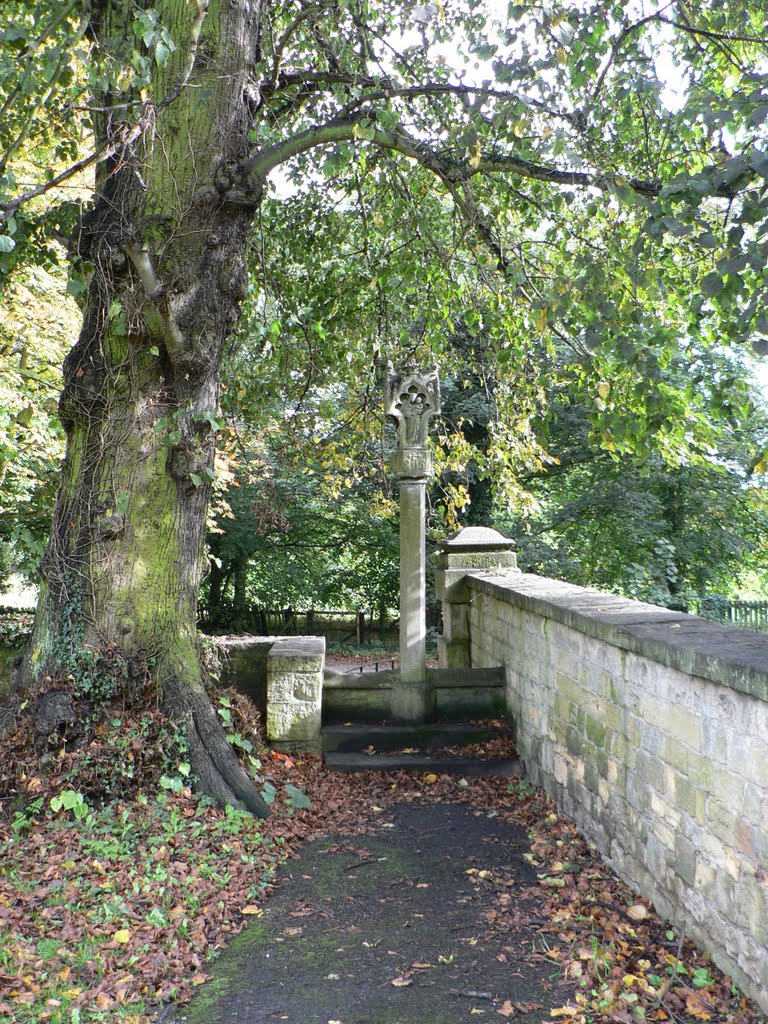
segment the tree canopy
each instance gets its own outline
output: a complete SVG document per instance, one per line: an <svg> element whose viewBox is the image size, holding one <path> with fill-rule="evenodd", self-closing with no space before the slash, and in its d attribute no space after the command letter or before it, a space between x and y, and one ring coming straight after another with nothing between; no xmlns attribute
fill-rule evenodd
<svg viewBox="0 0 768 1024"><path fill-rule="evenodd" d="M585 396L591 433L611 458L642 450L680 467L709 459L715 447L712 402L746 416L750 403L737 378L716 373L700 387L712 353L766 350L765 285L768 253L766 5L642 1L425 4L406 7L390 1L142 0L6 0L0 21L0 272L7 288L30 263L53 271L68 253L69 285L84 315L79 338L65 359L59 413L67 443L33 640L18 685L78 677L100 695L137 679L158 687L165 705L187 728L191 760L202 786L220 800L260 806L236 765L204 693L195 636L196 600L204 572L205 524L214 472L222 358L241 339L262 386L240 396L236 378L227 392L263 416L280 409L309 443L308 386L332 400L335 385L357 395L358 420L371 408L382 356L437 358L445 374L469 381L493 377L496 419L481 467L506 501L521 499L520 475L555 459L536 434L554 381ZM468 436L450 441L457 459Z"/></svg>

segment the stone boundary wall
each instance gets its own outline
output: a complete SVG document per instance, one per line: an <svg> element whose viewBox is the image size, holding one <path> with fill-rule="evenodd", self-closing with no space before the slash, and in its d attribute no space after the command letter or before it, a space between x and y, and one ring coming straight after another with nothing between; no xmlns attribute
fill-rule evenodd
<svg viewBox="0 0 768 1024"><path fill-rule="evenodd" d="M265 720L267 741L276 749L288 752L319 752L321 748L321 711L325 654L325 638L316 636L282 637L261 637L243 635L231 637L218 637L213 639L223 663L221 676L222 684L233 686L252 700Z"/></svg>
<svg viewBox="0 0 768 1024"><path fill-rule="evenodd" d="M469 617L472 666L505 666L508 707L515 721L518 749L532 780L541 786L575 822L622 878L654 903L658 911L696 941L763 1009L768 1012L768 637L691 616L526 574L466 576L471 598Z"/></svg>

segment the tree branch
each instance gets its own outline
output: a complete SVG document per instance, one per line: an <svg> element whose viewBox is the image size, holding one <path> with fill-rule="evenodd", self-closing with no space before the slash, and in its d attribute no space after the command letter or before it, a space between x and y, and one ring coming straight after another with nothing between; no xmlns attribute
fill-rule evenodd
<svg viewBox="0 0 768 1024"><path fill-rule="evenodd" d="M137 244L125 250L136 270L153 311L161 322L165 346L172 364L177 365L182 356L186 354L188 347L185 339L170 310L164 289L156 274L148 253Z"/></svg>
<svg viewBox="0 0 768 1024"><path fill-rule="evenodd" d="M202 27L208 12L209 0L198 0L198 10L193 20L189 50L180 78L176 85L161 101L156 108L158 114L176 100L189 81L196 61L198 46Z"/></svg>
<svg viewBox="0 0 768 1024"><path fill-rule="evenodd" d="M692 25L685 22L680 22L663 16L659 13L653 16L656 20L682 31L714 40L720 42L737 42L752 43L764 46L768 45L768 36L762 37L734 35L726 32L719 32Z"/></svg>

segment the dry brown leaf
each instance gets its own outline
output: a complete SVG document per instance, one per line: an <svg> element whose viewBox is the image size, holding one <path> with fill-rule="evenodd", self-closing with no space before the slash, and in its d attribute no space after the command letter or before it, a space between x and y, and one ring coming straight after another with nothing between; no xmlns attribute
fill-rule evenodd
<svg viewBox="0 0 768 1024"><path fill-rule="evenodd" d="M642 904L635 904L626 911L628 917L635 922L640 922L646 919L649 913L648 909Z"/></svg>
<svg viewBox="0 0 768 1024"><path fill-rule="evenodd" d="M405 987L410 985L413 983L413 979L409 977L405 976L399 976L391 980L391 984L395 987Z"/></svg>

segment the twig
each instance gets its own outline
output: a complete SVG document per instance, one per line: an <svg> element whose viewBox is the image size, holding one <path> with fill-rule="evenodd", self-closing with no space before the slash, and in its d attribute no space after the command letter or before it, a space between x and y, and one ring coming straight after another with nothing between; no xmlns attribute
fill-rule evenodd
<svg viewBox="0 0 768 1024"><path fill-rule="evenodd" d="M376 862L380 859L376 857L372 857L367 859L359 861L345 868L345 872L349 873L362 867Z"/></svg>
<svg viewBox="0 0 768 1024"><path fill-rule="evenodd" d="M685 931L683 928L680 933L675 959L675 963L673 971L665 982L660 993L657 1001L655 1005L659 1009L663 1004L665 999L673 983L677 977L677 967L680 962L680 959L685 937Z"/></svg>

